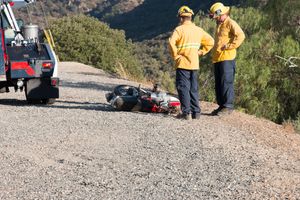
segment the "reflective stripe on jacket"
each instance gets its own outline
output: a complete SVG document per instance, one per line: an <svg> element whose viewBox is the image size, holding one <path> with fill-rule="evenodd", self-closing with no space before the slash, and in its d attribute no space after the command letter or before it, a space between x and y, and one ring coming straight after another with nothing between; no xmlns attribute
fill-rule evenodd
<svg viewBox="0 0 300 200"><path fill-rule="evenodd" d="M244 33L238 24L228 16L224 22L217 25L217 28L215 34L215 45L212 51L212 59L213 63L214 63L226 60L231 60L235 59L236 55L236 49L241 45L245 38L245 34ZM221 50L221 48L225 45L226 45L226 49L225 50Z"/></svg>
<svg viewBox="0 0 300 200"><path fill-rule="evenodd" d="M199 54L204 55L210 51L214 45L214 41L212 37L201 28L196 25L190 21L186 21L181 25L176 28L173 33L169 39L169 44L171 55L175 61L176 65L176 68L186 69L191 70L195 70L199 69Z"/></svg>

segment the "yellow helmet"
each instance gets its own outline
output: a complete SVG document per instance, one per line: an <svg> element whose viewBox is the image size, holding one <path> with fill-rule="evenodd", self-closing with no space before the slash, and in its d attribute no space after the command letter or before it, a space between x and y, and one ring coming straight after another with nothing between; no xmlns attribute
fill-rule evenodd
<svg viewBox="0 0 300 200"><path fill-rule="evenodd" d="M210 7L210 11L211 17L215 17L228 13L230 9L230 7L226 6L225 7L222 3L218 2L214 4Z"/></svg>
<svg viewBox="0 0 300 200"><path fill-rule="evenodd" d="M190 16L194 15L194 13L192 9L191 9L187 6L182 6L178 11L178 15L176 16L181 16L182 17L186 16L187 17L192 17Z"/></svg>

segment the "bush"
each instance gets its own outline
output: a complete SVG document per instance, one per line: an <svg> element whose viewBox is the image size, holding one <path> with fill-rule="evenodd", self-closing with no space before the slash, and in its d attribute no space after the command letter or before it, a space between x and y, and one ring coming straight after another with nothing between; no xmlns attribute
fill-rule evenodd
<svg viewBox="0 0 300 200"><path fill-rule="evenodd" d="M130 41L126 41L125 36L123 31L114 30L109 28L109 26L94 18L82 15L66 17L52 21L51 27L54 39L56 43L58 55L62 61L76 61L97 67L109 72L117 73L120 75L130 77L136 79L142 79L142 70L139 62L133 54L134 45Z"/></svg>
<svg viewBox="0 0 300 200"><path fill-rule="evenodd" d="M300 112L299 112L297 117L296 120L293 121L294 126L296 131L300 134Z"/></svg>

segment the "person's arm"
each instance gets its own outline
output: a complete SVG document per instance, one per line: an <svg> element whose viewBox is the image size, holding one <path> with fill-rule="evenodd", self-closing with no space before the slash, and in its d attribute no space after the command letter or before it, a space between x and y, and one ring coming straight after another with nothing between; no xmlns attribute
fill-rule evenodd
<svg viewBox="0 0 300 200"><path fill-rule="evenodd" d="M180 37L179 33L177 29L174 30L176 31L174 31L169 39L169 47L171 55L174 60L176 60L181 56L179 55L178 54L178 50L176 44L176 43L179 39Z"/></svg>
<svg viewBox="0 0 300 200"><path fill-rule="evenodd" d="M201 56L205 55L206 54L213 48L214 44L214 40L207 32L203 31L203 36L201 42L201 48L198 52L198 55Z"/></svg>
<svg viewBox="0 0 300 200"><path fill-rule="evenodd" d="M241 45L245 38L245 35L243 31L238 24L234 21L233 21L231 25L231 30L230 30L231 32L234 36L234 38L226 45L226 49L229 50L235 49L239 47Z"/></svg>

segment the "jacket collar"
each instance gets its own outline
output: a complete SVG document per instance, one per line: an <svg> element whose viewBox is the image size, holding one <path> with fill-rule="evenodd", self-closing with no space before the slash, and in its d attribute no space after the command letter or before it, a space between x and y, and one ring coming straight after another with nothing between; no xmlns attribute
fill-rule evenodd
<svg viewBox="0 0 300 200"><path fill-rule="evenodd" d="M190 25L194 23L191 21L186 21L181 24L183 25Z"/></svg>
<svg viewBox="0 0 300 200"><path fill-rule="evenodd" d="M217 22L218 25L225 24L229 21L230 17L231 16L227 16L227 18L222 22Z"/></svg>

